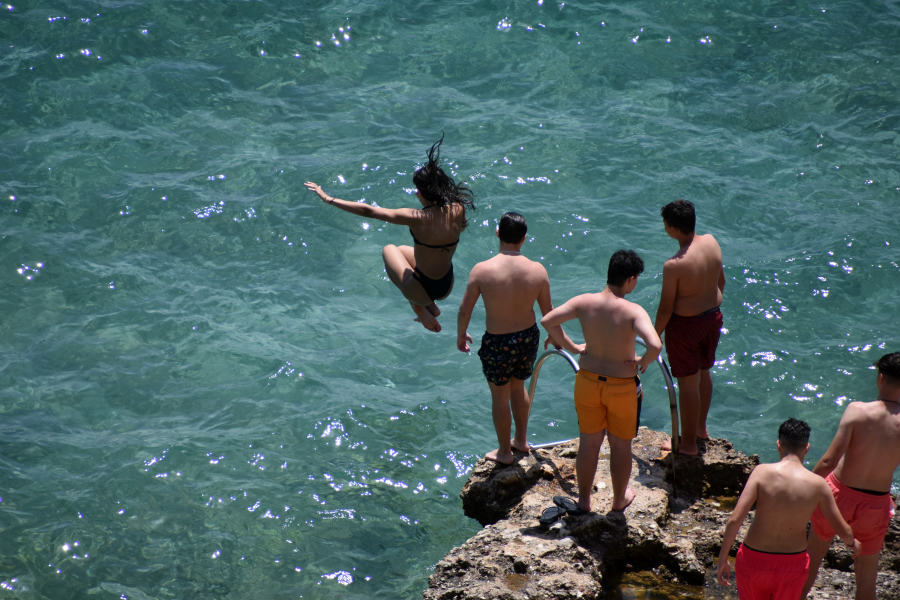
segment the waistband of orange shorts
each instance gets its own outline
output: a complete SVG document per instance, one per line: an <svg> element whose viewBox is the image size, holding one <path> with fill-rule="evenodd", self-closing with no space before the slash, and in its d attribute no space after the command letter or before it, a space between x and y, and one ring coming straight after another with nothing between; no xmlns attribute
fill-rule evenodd
<svg viewBox="0 0 900 600"><path fill-rule="evenodd" d="M636 374L634 377L626 378L621 378L602 375L591 372L584 369L579 369L577 375L588 378L588 379L600 381L617 384L632 383L640 384L640 378Z"/></svg>

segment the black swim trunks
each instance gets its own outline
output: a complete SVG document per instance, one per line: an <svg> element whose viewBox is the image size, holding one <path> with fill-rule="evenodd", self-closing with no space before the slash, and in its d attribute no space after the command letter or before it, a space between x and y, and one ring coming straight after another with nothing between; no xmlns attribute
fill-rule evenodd
<svg viewBox="0 0 900 600"><path fill-rule="evenodd" d="M531 327L520 332L504 334L492 334L485 332L478 354L482 361L483 372L489 382L502 387L513 377L520 380L524 380L531 376L540 341L540 332L536 324Z"/></svg>

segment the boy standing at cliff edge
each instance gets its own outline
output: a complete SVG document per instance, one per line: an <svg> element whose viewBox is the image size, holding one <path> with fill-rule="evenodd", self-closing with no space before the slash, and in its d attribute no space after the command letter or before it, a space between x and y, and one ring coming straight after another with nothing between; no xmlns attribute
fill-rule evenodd
<svg viewBox="0 0 900 600"><path fill-rule="evenodd" d="M483 298L486 315L486 329L479 352L492 397L492 416L499 447L485 455L486 459L506 464L513 463L512 447L524 453L530 450L526 437L527 425L531 404L523 381L530 377L540 341L540 335L533 308L536 300L543 316L553 309L547 272L542 265L526 258L520 251L526 237L527 225L524 216L514 212L506 212L501 219L496 233L500 241L498 255L473 267L459 308L457 324L457 349L467 353L472 339L466 331L479 295ZM510 440L511 427L510 408L516 427L515 439ZM563 332L562 337L571 342Z"/></svg>
<svg viewBox="0 0 900 600"><path fill-rule="evenodd" d="M802 461L809 449L810 426L791 417L779 427L777 446L781 459L779 463L759 465L752 472L726 525L717 570L717 577L722 585L730 585L730 568L728 556L737 534L746 516L755 503L756 511L748 532L738 551L735 564L739 600L797 600L809 571L810 557L806 550L806 528L812 511L821 509L825 519L837 530L845 544L853 548L854 557L860 552L860 544L854 537L849 525L842 519L828 485L819 477L803 468Z"/></svg>
<svg viewBox="0 0 900 600"><path fill-rule="evenodd" d="M852 402L847 406L831 444L812 472L826 479L833 493L842 516L849 522L854 534L862 543L861 555L853 558L857 600L874 600L876 596L876 580L879 556L895 508L890 492L894 472L900 463L900 351L882 356L875 364L878 399L872 402ZM812 517L813 530L809 536L808 543L811 565L808 579L803 589L804 599L814 583L821 562L831 544L835 532L817 510Z"/></svg>
<svg viewBox="0 0 900 600"><path fill-rule="evenodd" d="M709 439L706 421L710 409L713 386L710 370L713 365L723 320L720 309L725 282L721 249L712 234L699 235L695 233L696 218L693 203L681 199L670 203L661 210L666 233L680 244L680 250L664 264L661 295L655 323L656 333L661 337L665 334L665 344L672 374L678 381L681 436L678 453L693 456L698 455L697 439ZM662 450L672 450L671 441L662 445Z"/></svg>
<svg viewBox="0 0 900 600"><path fill-rule="evenodd" d="M554 343L570 351L581 354L574 392L574 397L580 432L579 448L576 460L576 473L579 495L576 511L568 510L569 515L591 511L591 494L601 446L607 431L610 450L610 470L613 494L612 511L624 511L634 500L636 491L628 485L632 467L631 440L637 435L642 397L642 390L638 370L642 373L658 358L662 345L646 310L624 298L635 289L639 276L644 270L643 260L633 251L619 250L610 259L606 286L600 293L579 295L545 315L541 322ZM576 317L580 322L586 344L576 345L562 332L561 324ZM636 356L635 343L637 334L645 340L646 352L642 357Z"/></svg>

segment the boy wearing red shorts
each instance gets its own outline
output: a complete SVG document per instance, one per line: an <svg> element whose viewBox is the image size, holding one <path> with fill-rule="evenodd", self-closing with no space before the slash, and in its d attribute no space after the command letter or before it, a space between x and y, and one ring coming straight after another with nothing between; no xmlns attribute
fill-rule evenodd
<svg viewBox="0 0 900 600"><path fill-rule="evenodd" d="M840 512L850 525L856 538L862 542L861 555L854 558L854 573L857 585L856 600L874 600L876 596L876 580L879 556L895 507L890 492L894 472L900 463L900 351L882 356L875 364L878 399L872 402L855 402L848 404L831 445L816 465L813 472L826 479L833 492ZM833 539L834 531L817 511L812 518L813 532L809 534L808 547L812 566L801 596L805 598L815 581L819 566Z"/></svg>
<svg viewBox="0 0 900 600"><path fill-rule="evenodd" d="M809 425L792 417L780 425L777 446L781 460L777 463L757 466L751 474L726 525L717 570L718 579L724 585L729 585L730 571L728 556L737 534L746 516L755 503L756 511L748 532L738 551L735 566L739 600L797 600L807 577L810 561L806 548L806 527L813 510L821 509L824 517L840 535L845 544L852 546L854 557L860 552L860 543L854 539L849 525L842 519L828 485L819 477L803 468L802 461L809 449Z"/></svg>
<svg viewBox="0 0 900 600"><path fill-rule="evenodd" d="M698 235L695 231L696 218L693 203L680 199L666 205L661 212L666 233L680 244L679 251L664 264L660 301L655 322L656 333L661 337L665 334L665 344L672 375L678 380L681 438L678 453L688 455L698 455L697 439L709 439L706 421L710 409L713 386L710 370L713 364L723 322L720 306L725 283L721 249L712 234ZM662 450L671 450L670 441L662 445Z"/></svg>

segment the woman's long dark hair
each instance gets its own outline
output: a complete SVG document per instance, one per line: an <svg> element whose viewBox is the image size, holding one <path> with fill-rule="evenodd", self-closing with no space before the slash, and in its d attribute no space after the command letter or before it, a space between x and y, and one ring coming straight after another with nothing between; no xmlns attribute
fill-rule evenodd
<svg viewBox="0 0 900 600"><path fill-rule="evenodd" d="M443 134L441 139L432 145L427 153L428 159L426 165L416 171L413 176L413 181L417 188L424 198L438 207L453 203L462 205L466 209L475 210L474 194L467 186L458 184L449 176L442 169L439 165L440 155L440 147L444 138Z"/></svg>

